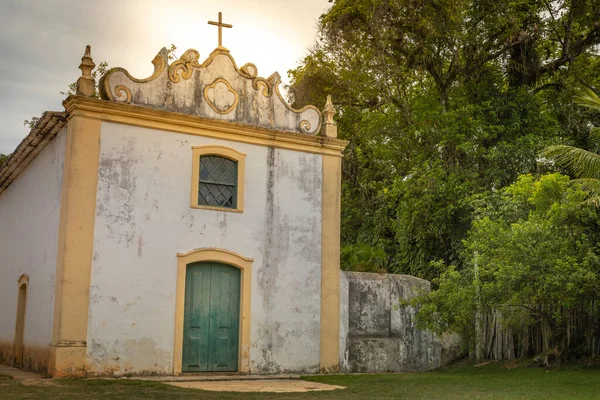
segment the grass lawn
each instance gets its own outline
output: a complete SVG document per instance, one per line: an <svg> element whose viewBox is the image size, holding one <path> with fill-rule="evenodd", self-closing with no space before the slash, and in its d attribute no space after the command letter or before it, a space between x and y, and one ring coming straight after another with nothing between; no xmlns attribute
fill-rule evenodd
<svg viewBox="0 0 600 400"><path fill-rule="evenodd" d="M321 392L290 394L212 392L177 388L154 382L130 380L51 380L37 381L34 386L26 382L29 386L15 380L0 380L0 400L29 399L145 399L332 399L352 400L357 399L432 399L462 399L559 400L600 399L600 370L580 368L544 369L522 367L509 370L498 364L492 364L480 367L462 364L437 372L413 374L322 376L305 378L308 380L344 386L348 389L329 392Z"/></svg>

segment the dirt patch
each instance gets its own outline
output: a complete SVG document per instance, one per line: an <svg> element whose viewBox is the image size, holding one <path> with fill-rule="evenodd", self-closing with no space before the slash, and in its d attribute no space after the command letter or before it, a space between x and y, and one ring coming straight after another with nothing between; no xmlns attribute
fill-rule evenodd
<svg viewBox="0 0 600 400"><path fill-rule="evenodd" d="M491 361L486 361L488 362L484 362L479 364L474 365L475 368L476 366L476 368L485 366L491 364Z"/></svg>
<svg viewBox="0 0 600 400"><path fill-rule="evenodd" d="M345 389L345 387L325 384L300 380L257 380L247 381L225 381L181 382L170 382L166 384L183 388L204 390L209 391L232 392L259 392L282 393L293 393L297 392L301 393L317 391L330 391L340 389Z"/></svg>
<svg viewBox="0 0 600 400"><path fill-rule="evenodd" d="M40 386L44 387L51 386L61 386L55 381L51 379L26 379L21 381L22 386Z"/></svg>
<svg viewBox="0 0 600 400"><path fill-rule="evenodd" d="M521 366L521 363L517 360L511 360L503 365L502 367L505 369L509 369L510 370L515 369Z"/></svg>

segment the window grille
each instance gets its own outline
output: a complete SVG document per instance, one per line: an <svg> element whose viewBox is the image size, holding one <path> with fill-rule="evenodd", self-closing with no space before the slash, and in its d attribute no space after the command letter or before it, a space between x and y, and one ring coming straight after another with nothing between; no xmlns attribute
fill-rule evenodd
<svg viewBox="0 0 600 400"><path fill-rule="evenodd" d="M229 208L237 208L237 170L238 162L227 158L214 155L202 155L200 159L198 195L198 204L202 205Z"/></svg>

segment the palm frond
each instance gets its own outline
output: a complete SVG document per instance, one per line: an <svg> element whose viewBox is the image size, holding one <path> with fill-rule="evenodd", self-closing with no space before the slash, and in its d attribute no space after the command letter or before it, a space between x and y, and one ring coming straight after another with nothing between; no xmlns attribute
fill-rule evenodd
<svg viewBox="0 0 600 400"><path fill-rule="evenodd" d="M600 179L586 178L580 178L569 181L569 184L579 186L583 190L587 192L592 196L600 196Z"/></svg>
<svg viewBox="0 0 600 400"><path fill-rule="evenodd" d="M570 146L562 145L546 147L542 152L542 156L553 159L556 164L566 169L574 176L578 178L589 178L600 179L600 155L586 150Z"/></svg>
<svg viewBox="0 0 600 400"><path fill-rule="evenodd" d="M577 104L583 106L600 111L600 99L592 89L586 88L583 92L576 96L574 96L573 101Z"/></svg>
<svg viewBox="0 0 600 400"><path fill-rule="evenodd" d="M585 203L598 209L600 209L600 196L591 196L585 200Z"/></svg>
<svg viewBox="0 0 600 400"><path fill-rule="evenodd" d="M588 141L590 145L596 147L600 146L600 127L595 127L590 130L590 132L588 136L589 140Z"/></svg>

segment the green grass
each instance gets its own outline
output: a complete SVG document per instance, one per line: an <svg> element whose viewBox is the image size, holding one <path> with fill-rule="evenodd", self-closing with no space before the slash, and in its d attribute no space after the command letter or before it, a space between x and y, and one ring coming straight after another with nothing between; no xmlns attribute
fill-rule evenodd
<svg viewBox="0 0 600 400"><path fill-rule="evenodd" d="M0 398L4 400L27 399L133 399L207 399L340 399L344 400L365 399L445 399L450 400L465 399L556 400L563 399L567 400L600 399L600 369L572 368L554 369L525 368L507 369L497 363L479 367L462 364L439 372L410 374L318 376L305 378L311 381L346 386L347 389L338 391L289 394L255 393L224 393L182 389L154 382L130 380L53 380L39 381L38 386L26 386L15 380L0 381Z"/></svg>

